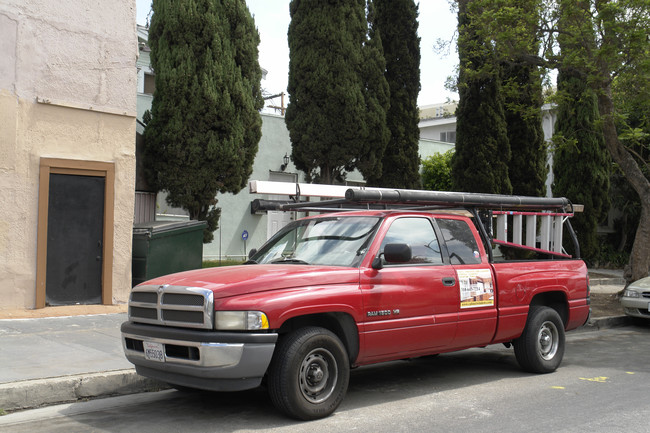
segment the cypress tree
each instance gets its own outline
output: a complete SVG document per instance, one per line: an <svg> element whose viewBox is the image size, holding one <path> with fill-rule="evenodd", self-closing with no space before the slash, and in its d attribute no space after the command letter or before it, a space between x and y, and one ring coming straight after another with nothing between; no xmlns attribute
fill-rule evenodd
<svg viewBox="0 0 650 433"><path fill-rule="evenodd" d="M173 0L154 0L149 42L156 86L150 120L144 132L145 144L144 163L151 183L159 190L166 190L168 204L187 210L191 218L209 222L203 238L205 243L211 241L220 215L216 197L217 193L238 192L246 185L261 135L261 118L259 112L263 105L260 86L261 74L257 55L259 37L252 18L243 0L189 0L181 2Z"/></svg>
<svg viewBox="0 0 650 433"><path fill-rule="evenodd" d="M565 196L575 203L584 204L585 211L577 214L572 220L581 248L581 255L590 262L596 260L600 250L597 234L597 225L604 218L609 207L608 191L609 187L609 168L610 162L601 128L597 126L600 122L597 97L582 73L575 68L561 66L558 71L557 90L558 105L554 139L555 149L553 163L554 180L553 194L557 196ZM595 45L595 37L591 23L589 7L585 3L568 1L561 1L560 6L560 15L558 26L559 30L576 32L575 26L580 26L583 39L577 43L573 38L560 33L558 40L562 54L566 58L581 56Z"/></svg>
<svg viewBox="0 0 650 433"><path fill-rule="evenodd" d="M505 118L507 126L508 140L510 146L512 157L509 167L509 176L512 187L513 194L531 196L546 196L545 182L548 175L546 146L542 126L542 96L541 75L538 67L531 65L517 62L502 67L505 85L510 88L505 97Z"/></svg>
<svg viewBox="0 0 650 433"><path fill-rule="evenodd" d="M376 87L368 88L369 80L383 80L383 75L371 72L371 67L382 67L383 60L377 57L378 44L368 39L368 29L365 0L345 0L334 2L327 0L292 0L290 4L291 21L288 32L288 40L290 51L288 90L290 98L285 117L292 144L292 159L297 168L304 172L308 181L330 184L336 182L343 182L347 172L357 168L367 175L381 158L387 139L387 134L377 134L377 128L385 117L385 107L382 103L382 95L377 91L385 87L380 83L375 83ZM381 140L372 145L372 140Z"/></svg>
<svg viewBox="0 0 650 433"><path fill-rule="evenodd" d="M597 126L599 120L596 96L581 77L566 70L560 69L557 81L559 97L554 139L555 147L553 162L554 181L553 186L553 196L563 196L568 198L574 203L584 204L585 212L576 213L571 222L576 232L579 242L582 256L591 263L597 260L600 250L600 243L597 236L597 225L606 215L609 208L609 171L610 161L602 134Z"/></svg>
<svg viewBox="0 0 650 433"><path fill-rule="evenodd" d="M363 50L364 60L362 67L362 74L364 94L366 107L366 136L360 140L361 145L358 149L357 156L349 169L357 168L368 184L372 184L372 178L382 173L383 163L382 159L389 142L391 133L387 125L387 114L390 103L390 92L389 85L384 75L386 67L382 40L376 26L376 16L374 2L369 0L367 17L368 23L368 36Z"/></svg>
<svg viewBox="0 0 650 433"><path fill-rule="evenodd" d="M386 77L390 91L390 107L387 113L387 122L391 137L383 158L383 173L377 172L368 179L368 183L387 187L416 189L422 187L419 172L419 112L417 100L420 89L420 39L417 34L418 28L418 7L413 0L375 0L376 12L376 25L381 37L386 65Z"/></svg>
<svg viewBox="0 0 650 433"><path fill-rule="evenodd" d="M516 33L519 39L520 52L508 55L502 62L501 69L503 80L505 117L512 157L509 167L509 176L514 194L532 196L546 196L545 184L548 172L546 148L542 126L542 79L540 67L527 60L539 54L540 44L537 30L540 17L540 0L519 0L512 5L518 18L512 31ZM497 42L497 44L513 44L511 40Z"/></svg>
<svg viewBox="0 0 650 433"><path fill-rule="evenodd" d="M478 3L471 0L458 0L458 18L459 26L458 50L460 63L458 84L459 102L456 112L457 124L455 153L452 162L452 176L455 189L462 191L507 194L512 192L508 168L511 157L511 153L507 135L500 70L493 46L482 37L475 27L472 16L481 12L473 7Z"/></svg>

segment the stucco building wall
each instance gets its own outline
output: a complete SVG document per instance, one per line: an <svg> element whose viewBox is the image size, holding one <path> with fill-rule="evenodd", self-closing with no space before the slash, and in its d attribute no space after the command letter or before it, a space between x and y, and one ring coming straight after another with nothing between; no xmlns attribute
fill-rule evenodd
<svg viewBox="0 0 650 433"><path fill-rule="evenodd" d="M114 192L113 264L112 269L112 302L126 301L130 287L131 265L131 238L135 169L136 62L137 44L135 29L135 3L129 0L2 0L0 7L0 309L35 308L38 229L39 171L42 157L113 163L115 171Z"/></svg>

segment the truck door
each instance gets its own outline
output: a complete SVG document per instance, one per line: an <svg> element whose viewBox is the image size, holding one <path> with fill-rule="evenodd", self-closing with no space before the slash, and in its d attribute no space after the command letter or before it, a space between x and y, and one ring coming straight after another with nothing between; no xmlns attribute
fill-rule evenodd
<svg viewBox="0 0 650 433"><path fill-rule="evenodd" d="M436 222L442 234L448 254L450 262L455 269L459 302L457 306L458 312L458 326L453 347L458 348L488 344L493 338L495 333L497 321L497 310L495 281L494 276L483 249L479 247L476 240L478 235L474 227L469 225L465 219L437 218Z"/></svg>
<svg viewBox="0 0 650 433"><path fill-rule="evenodd" d="M389 243L409 244L412 252L411 260L407 263L395 264L383 262L382 269L364 268L361 273L361 289L363 294L365 322L361 324L360 330L365 340L365 358L370 361L374 358L379 359L395 354L402 356L415 356L419 353L434 352L434 348L447 346L453 340L456 328L458 305L458 291L456 287L455 272L452 266L443 262L438 238L434 230L431 219L427 217L403 217L392 220L375 257L382 257L384 246Z"/></svg>

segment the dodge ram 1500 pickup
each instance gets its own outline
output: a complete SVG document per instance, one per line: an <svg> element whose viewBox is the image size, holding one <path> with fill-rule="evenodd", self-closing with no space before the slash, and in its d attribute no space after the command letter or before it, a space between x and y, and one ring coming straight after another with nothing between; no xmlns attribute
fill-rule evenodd
<svg viewBox="0 0 650 433"><path fill-rule="evenodd" d="M244 265L196 270L159 277L134 287L129 299L129 320L121 326L124 351L139 374L164 381L178 387L218 391L244 390L259 386L263 379L275 406L290 416L306 420L324 417L335 411L346 394L351 368L380 362L430 355L499 343L512 344L517 361L526 372L550 373L559 367L565 348L565 332L583 325L589 317L589 289L586 265L557 246L571 205L564 199L540 199L521 197L439 193L434 199L426 192L394 192L398 195L351 191L345 203L366 205L367 209L313 215L288 224L256 251ZM514 260L498 253L514 246L525 252ZM387 203L399 209L369 209Z"/></svg>

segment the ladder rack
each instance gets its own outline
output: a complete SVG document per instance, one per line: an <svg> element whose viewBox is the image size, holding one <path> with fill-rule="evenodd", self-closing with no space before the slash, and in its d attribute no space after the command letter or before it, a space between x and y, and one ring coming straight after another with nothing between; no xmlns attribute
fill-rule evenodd
<svg viewBox="0 0 650 433"><path fill-rule="evenodd" d="M506 246L561 257L571 257L563 248L563 233L566 228L573 242L576 257L580 256L578 241L568 219L576 212L582 211L582 205L573 205L566 197L554 198L475 193L413 190L322 185L264 181L250 181L250 192L261 194L288 195L291 200L263 200L266 210L274 210L312 212L334 212L375 209L426 210L455 209L465 209L471 213L481 234L489 244ZM326 200L312 202L303 200L303 197L326 197ZM491 248L488 252L492 261Z"/></svg>

